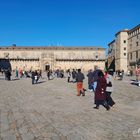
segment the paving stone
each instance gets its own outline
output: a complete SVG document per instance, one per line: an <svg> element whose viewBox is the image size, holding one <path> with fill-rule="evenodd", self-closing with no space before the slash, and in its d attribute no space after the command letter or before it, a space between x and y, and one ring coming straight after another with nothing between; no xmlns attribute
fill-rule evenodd
<svg viewBox="0 0 140 140"><path fill-rule="evenodd" d="M94 102L94 92L86 92L86 97L76 97L76 84L68 83L66 78L56 78L53 80L48 81L48 80L44 78L42 83L33 85L31 83L31 79L27 78L19 80L10 81L6 81L1 78L0 81L0 139L5 140L95 140L139 140L140 138L139 130L140 126L140 88L135 85L131 85L130 81L131 77L125 77L123 81L114 81L114 92L111 94L116 103L116 107L107 112L101 105L99 110L93 110ZM84 88L88 87L86 78L84 82Z"/></svg>

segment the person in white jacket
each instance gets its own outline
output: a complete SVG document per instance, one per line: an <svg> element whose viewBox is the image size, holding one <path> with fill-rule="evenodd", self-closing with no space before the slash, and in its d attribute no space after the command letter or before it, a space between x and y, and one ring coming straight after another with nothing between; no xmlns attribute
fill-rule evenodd
<svg viewBox="0 0 140 140"><path fill-rule="evenodd" d="M113 90L113 70L111 69L107 71L109 72L108 73L106 77L107 82L106 91L106 100L109 106L113 107L115 104L115 103L112 98L111 95L111 94Z"/></svg>

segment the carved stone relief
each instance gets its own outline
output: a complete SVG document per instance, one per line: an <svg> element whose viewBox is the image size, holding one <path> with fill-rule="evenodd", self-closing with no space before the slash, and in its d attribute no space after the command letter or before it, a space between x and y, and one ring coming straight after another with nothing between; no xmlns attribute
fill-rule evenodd
<svg viewBox="0 0 140 140"><path fill-rule="evenodd" d="M9 53L8 52L4 52L4 58L9 58Z"/></svg>

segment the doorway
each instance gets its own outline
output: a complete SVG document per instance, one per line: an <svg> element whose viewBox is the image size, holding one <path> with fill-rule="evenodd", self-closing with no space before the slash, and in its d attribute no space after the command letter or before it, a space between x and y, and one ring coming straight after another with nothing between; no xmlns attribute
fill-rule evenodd
<svg viewBox="0 0 140 140"><path fill-rule="evenodd" d="M50 65L45 65L45 71L46 71L50 70Z"/></svg>

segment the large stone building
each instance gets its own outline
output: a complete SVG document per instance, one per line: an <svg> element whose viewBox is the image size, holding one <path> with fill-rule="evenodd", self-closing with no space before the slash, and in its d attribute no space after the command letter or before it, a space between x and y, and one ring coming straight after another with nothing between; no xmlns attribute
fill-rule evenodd
<svg viewBox="0 0 140 140"><path fill-rule="evenodd" d="M140 65L140 23L139 25L130 30L128 36L128 68L133 68L137 65Z"/></svg>
<svg viewBox="0 0 140 140"><path fill-rule="evenodd" d="M140 65L140 25L137 26L129 30L128 29L122 30L115 34L115 38L116 37L113 41L108 44L109 48L108 49L108 66L109 68L114 59L115 66L115 70L124 70L125 72L129 69L136 69L134 68L138 65Z"/></svg>
<svg viewBox="0 0 140 140"><path fill-rule="evenodd" d="M92 68L93 70L95 66L99 66L102 69L104 69L105 61L105 50L104 48L96 47L20 47L12 46L10 47L0 47L0 59L2 60L7 59L9 60L12 67L12 70L14 70L18 68L27 70L34 69L40 69L44 71L44 70L53 69L61 69L65 70L70 68L71 69L76 68L74 69L81 68L86 71Z"/></svg>

